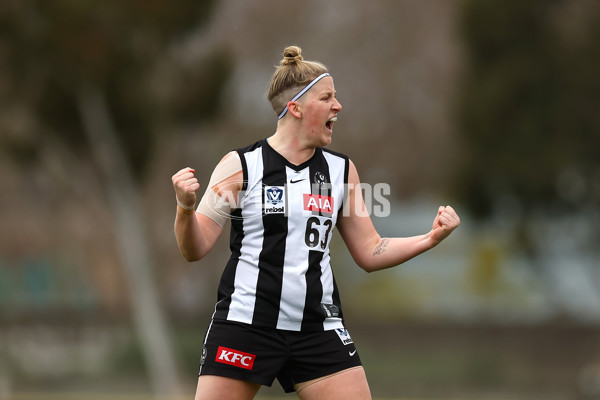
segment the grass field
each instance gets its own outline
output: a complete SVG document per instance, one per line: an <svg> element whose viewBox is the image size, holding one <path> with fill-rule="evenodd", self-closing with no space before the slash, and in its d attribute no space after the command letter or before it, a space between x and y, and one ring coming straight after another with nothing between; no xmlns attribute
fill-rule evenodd
<svg viewBox="0 0 600 400"><path fill-rule="evenodd" d="M29 393L15 393L10 396L10 400L154 400L157 399L150 395L120 394L99 394L77 393L40 393L33 392ZM254 400L285 400L298 399L294 394L277 396L263 395L259 394ZM372 400L424 400L426 399L390 398L377 397ZM162 399L160 400L190 400L194 398L192 393L190 396ZM9 400L8 398L5 399L0 396L0 400ZM446 399L449 400L460 400L458 399Z"/></svg>
<svg viewBox="0 0 600 400"><path fill-rule="evenodd" d="M597 361L600 347L600 328L571 325L505 327L501 326L479 326L410 324L383 326L379 323L376 330L368 326L353 327L352 334L368 377L374 400L556 400L598 398L582 393L581 374L585 367ZM117 358L112 369L105 374L96 376L73 375L60 380L37 379L15 374L9 386L0 384L0 400L154 400L144 370L143 359L133 347ZM177 336L187 394L180 399L160 399L165 400L192 399L198 358L198 329L194 328ZM256 400L275 400L298 399L294 394L285 395L276 381L271 388L262 388Z"/></svg>
<svg viewBox="0 0 600 400"><path fill-rule="evenodd" d="M19 393L11 395L10 400L155 400L156 398L149 395L136 395L100 394L72 393L55 393L51 394L45 393ZM254 400L286 400L297 399L297 396L290 394L291 395L274 396L276 397L258 395ZM425 400L427 399L390 398L376 397L372 400ZM193 395L189 396L176 398L162 399L163 400L191 400ZM445 399L448 400L460 400L458 399ZM0 400L5 400L1 396Z"/></svg>

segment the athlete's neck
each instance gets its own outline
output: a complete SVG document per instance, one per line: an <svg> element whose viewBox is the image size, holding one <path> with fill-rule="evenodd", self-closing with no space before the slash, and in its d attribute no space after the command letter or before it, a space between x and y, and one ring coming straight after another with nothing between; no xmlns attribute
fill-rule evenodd
<svg viewBox="0 0 600 400"><path fill-rule="evenodd" d="M303 145L297 137L284 131L278 129L273 136L268 138L268 144L291 163L295 165L300 165L310 159L314 154L316 147L312 146Z"/></svg>

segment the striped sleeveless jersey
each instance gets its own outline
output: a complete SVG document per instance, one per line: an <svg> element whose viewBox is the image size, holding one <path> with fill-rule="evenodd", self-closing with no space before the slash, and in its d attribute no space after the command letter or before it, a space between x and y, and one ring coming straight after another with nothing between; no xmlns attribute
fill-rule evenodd
<svg viewBox="0 0 600 400"><path fill-rule="evenodd" d="M312 158L298 166L292 164L270 147L266 139L249 146L237 150L242 164L244 182L237 209L232 212L230 241L231 255L221 278L218 293L218 300L213 318L231 320L271 328L295 331L318 331L343 328L342 313L339 295L330 264L329 242L345 197L349 162L347 156L317 147Z"/></svg>

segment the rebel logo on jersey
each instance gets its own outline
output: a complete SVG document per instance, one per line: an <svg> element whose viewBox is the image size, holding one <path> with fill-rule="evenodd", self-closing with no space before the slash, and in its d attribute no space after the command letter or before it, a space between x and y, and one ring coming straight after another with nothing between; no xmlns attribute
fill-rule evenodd
<svg viewBox="0 0 600 400"><path fill-rule="evenodd" d="M285 214L285 186L265 186L264 201L264 214Z"/></svg>
<svg viewBox="0 0 600 400"><path fill-rule="evenodd" d="M219 346L217 352L215 360L217 362L230 365L241 368L245 369L252 370L256 355L248 353L242 352L241 351Z"/></svg>

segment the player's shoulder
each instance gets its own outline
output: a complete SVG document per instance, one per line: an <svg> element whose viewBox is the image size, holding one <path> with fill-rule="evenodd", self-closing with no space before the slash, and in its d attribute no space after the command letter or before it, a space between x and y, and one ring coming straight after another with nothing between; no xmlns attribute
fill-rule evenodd
<svg viewBox="0 0 600 400"><path fill-rule="evenodd" d="M242 170L242 164L239 153L234 149L223 156L215 168L215 173L217 173L221 176L229 176L234 174Z"/></svg>
<svg viewBox="0 0 600 400"><path fill-rule="evenodd" d="M329 154L333 156L341 158L345 160L349 160L349 157L346 155L342 153L326 148L321 148L321 149L324 153Z"/></svg>
<svg viewBox="0 0 600 400"><path fill-rule="evenodd" d="M255 142L249 145L235 149L234 151L240 156L246 153L251 152L257 149L257 148L264 147L266 143L266 139L262 139Z"/></svg>

